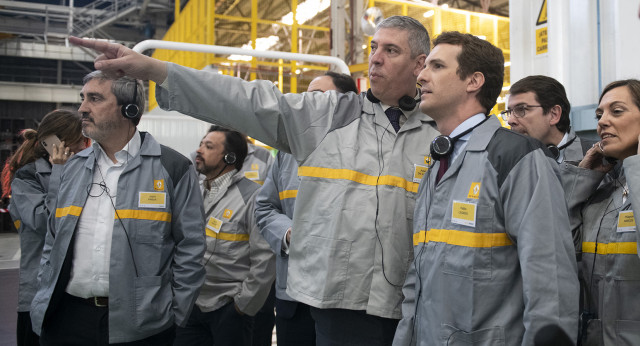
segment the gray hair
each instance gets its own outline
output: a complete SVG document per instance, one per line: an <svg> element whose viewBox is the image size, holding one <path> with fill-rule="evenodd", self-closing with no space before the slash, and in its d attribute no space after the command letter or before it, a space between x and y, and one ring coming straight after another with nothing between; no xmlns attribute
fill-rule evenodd
<svg viewBox="0 0 640 346"><path fill-rule="evenodd" d="M97 70L86 75L83 79L83 84L86 84L90 81L95 79L103 81L109 80L112 81L111 90L115 97L119 105L125 105L134 103L134 89L136 93L135 103L140 110L140 115L143 113L146 101L145 91L144 86L141 81L130 77L113 78L106 75L101 71ZM135 119L132 120L136 126L139 122L140 116Z"/></svg>
<svg viewBox="0 0 640 346"><path fill-rule="evenodd" d="M420 22L413 18L406 16L391 16L380 22L376 28L377 31L382 28L390 28L408 31L408 40L411 51L411 57L414 58L421 54L429 55L430 51L430 37L425 27Z"/></svg>

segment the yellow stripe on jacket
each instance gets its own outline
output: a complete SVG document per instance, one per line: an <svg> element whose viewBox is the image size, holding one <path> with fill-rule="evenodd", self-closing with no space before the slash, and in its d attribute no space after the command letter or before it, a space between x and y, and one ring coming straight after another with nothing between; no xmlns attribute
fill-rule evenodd
<svg viewBox="0 0 640 346"><path fill-rule="evenodd" d="M476 248L482 248L504 246L509 246L514 245L505 233L478 233L454 230L436 229L432 229L426 232L423 230L413 235L413 244L415 246L421 243L436 242L446 243L452 245Z"/></svg>
<svg viewBox="0 0 640 346"><path fill-rule="evenodd" d="M298 168L298 175L300 176L333 179L349 180L364 185L385 185L397 187L404 189L407 191L417 193L418 187L418 183L411 182L403 178L389 175L381 176L375 176L366 174L352 170L303 166Z"/></svg>
<svg viewBox="0 0 640 346"><path fill-rule="evenodd" d="M630 242L608 243L582 242L582 253L595 253L597 244L597 254L601 255L616 254L630 254L637 255L637 242Z"/></svg>
<svg viewBox="0 0 640 346"><path fill-rule="evenodd" d="M211 230L207 229L206 230L206 235L213 238L230 241L248 241L249 239L249 234L241 234L225 233L223 232L217 233Z"/></svg>

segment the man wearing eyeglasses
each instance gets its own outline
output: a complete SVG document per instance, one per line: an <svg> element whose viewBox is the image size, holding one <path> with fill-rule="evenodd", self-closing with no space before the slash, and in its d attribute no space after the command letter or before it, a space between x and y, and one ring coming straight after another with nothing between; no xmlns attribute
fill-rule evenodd
<svg viewBox="0 0 640 346"><path fill-rule="evenodd" d="M93 140L93 146L75 154L51 180L50 190L55 192L55 210L51 210L38 278L40 286L32 303L31 315L34 332L40 335L41 345L104 345L116 343L131 345L172 345L176 326L185 324L204 279L204 269L201 261L205 247L203 203L195 173L189 160L173 150L161 145L148 133L138 131L137 126L145 105L144 89L140 81L129 77L111 78L98 70L86 75L80 95L82 100L79 111L82 116L82 133Z"/></svg>
<svg viewBox="0 0 640 346"><path fill-rule="evenodd" d="M514 131L537 139L547 146L553 157L558 163L569 162L576 164L580 162L589 148L593 145L594 141L586 140L577 136L570 126L570 113L571 107L562 84L550 77L539 75L525 77L511 86L508 101L508 109L501 113L502 118L509 124Z"/></svg>

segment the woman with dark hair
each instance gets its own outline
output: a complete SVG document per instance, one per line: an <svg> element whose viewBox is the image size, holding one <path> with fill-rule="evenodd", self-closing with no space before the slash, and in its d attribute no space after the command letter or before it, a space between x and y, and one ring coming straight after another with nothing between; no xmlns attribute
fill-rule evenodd
<svg viewBox="0 0 640 346"><path fill-rule="evenodd" d="M602 139L590 149L578 167L567 167L580 176L570 201L570 213L572 220L572 228L577 241L578 254L582 253L580 264L583 296L580 340L583 345L640 345L640 262L637 245L640 229L636 223L634 213L640 214L640 81L632 79L613 82L603 90L596 112L598 136Z"/></svg>
<svg viewBox="0 0 640 346"><path fill-rule="evenodd" d="M37 289L37 278L47 227L47 220L51 211L47 208L47 204L55 195L54 178L60 171L54 167L64 164L73 154L86 148L88 141L82 134L80 116L73 112L64 110L55 110L44 116L37 130L29 129L22 131L23 143L12 156L8 158L2 171L2 185L3 197L11 197L9 211L20 236L20 246L21 250L18 307L17 340L18 345L39 345L38 336L31 330L30 306ZM53 146L51 156L45 149L42 143L47 141L52 136L57 136L61 142ZM48 194L50 186L52 194Z"/></svg>

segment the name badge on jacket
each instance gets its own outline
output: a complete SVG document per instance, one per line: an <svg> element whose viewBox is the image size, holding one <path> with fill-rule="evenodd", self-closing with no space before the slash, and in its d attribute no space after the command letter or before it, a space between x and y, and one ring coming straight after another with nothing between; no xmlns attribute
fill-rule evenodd
<svg viewBox="0 0 640 346"><path fill-rule="evenodd" d="M142 208L142 207L147 208L157 208L162 209L166 208L166 192L139 192L139 202L138 206Z"/></svg>

